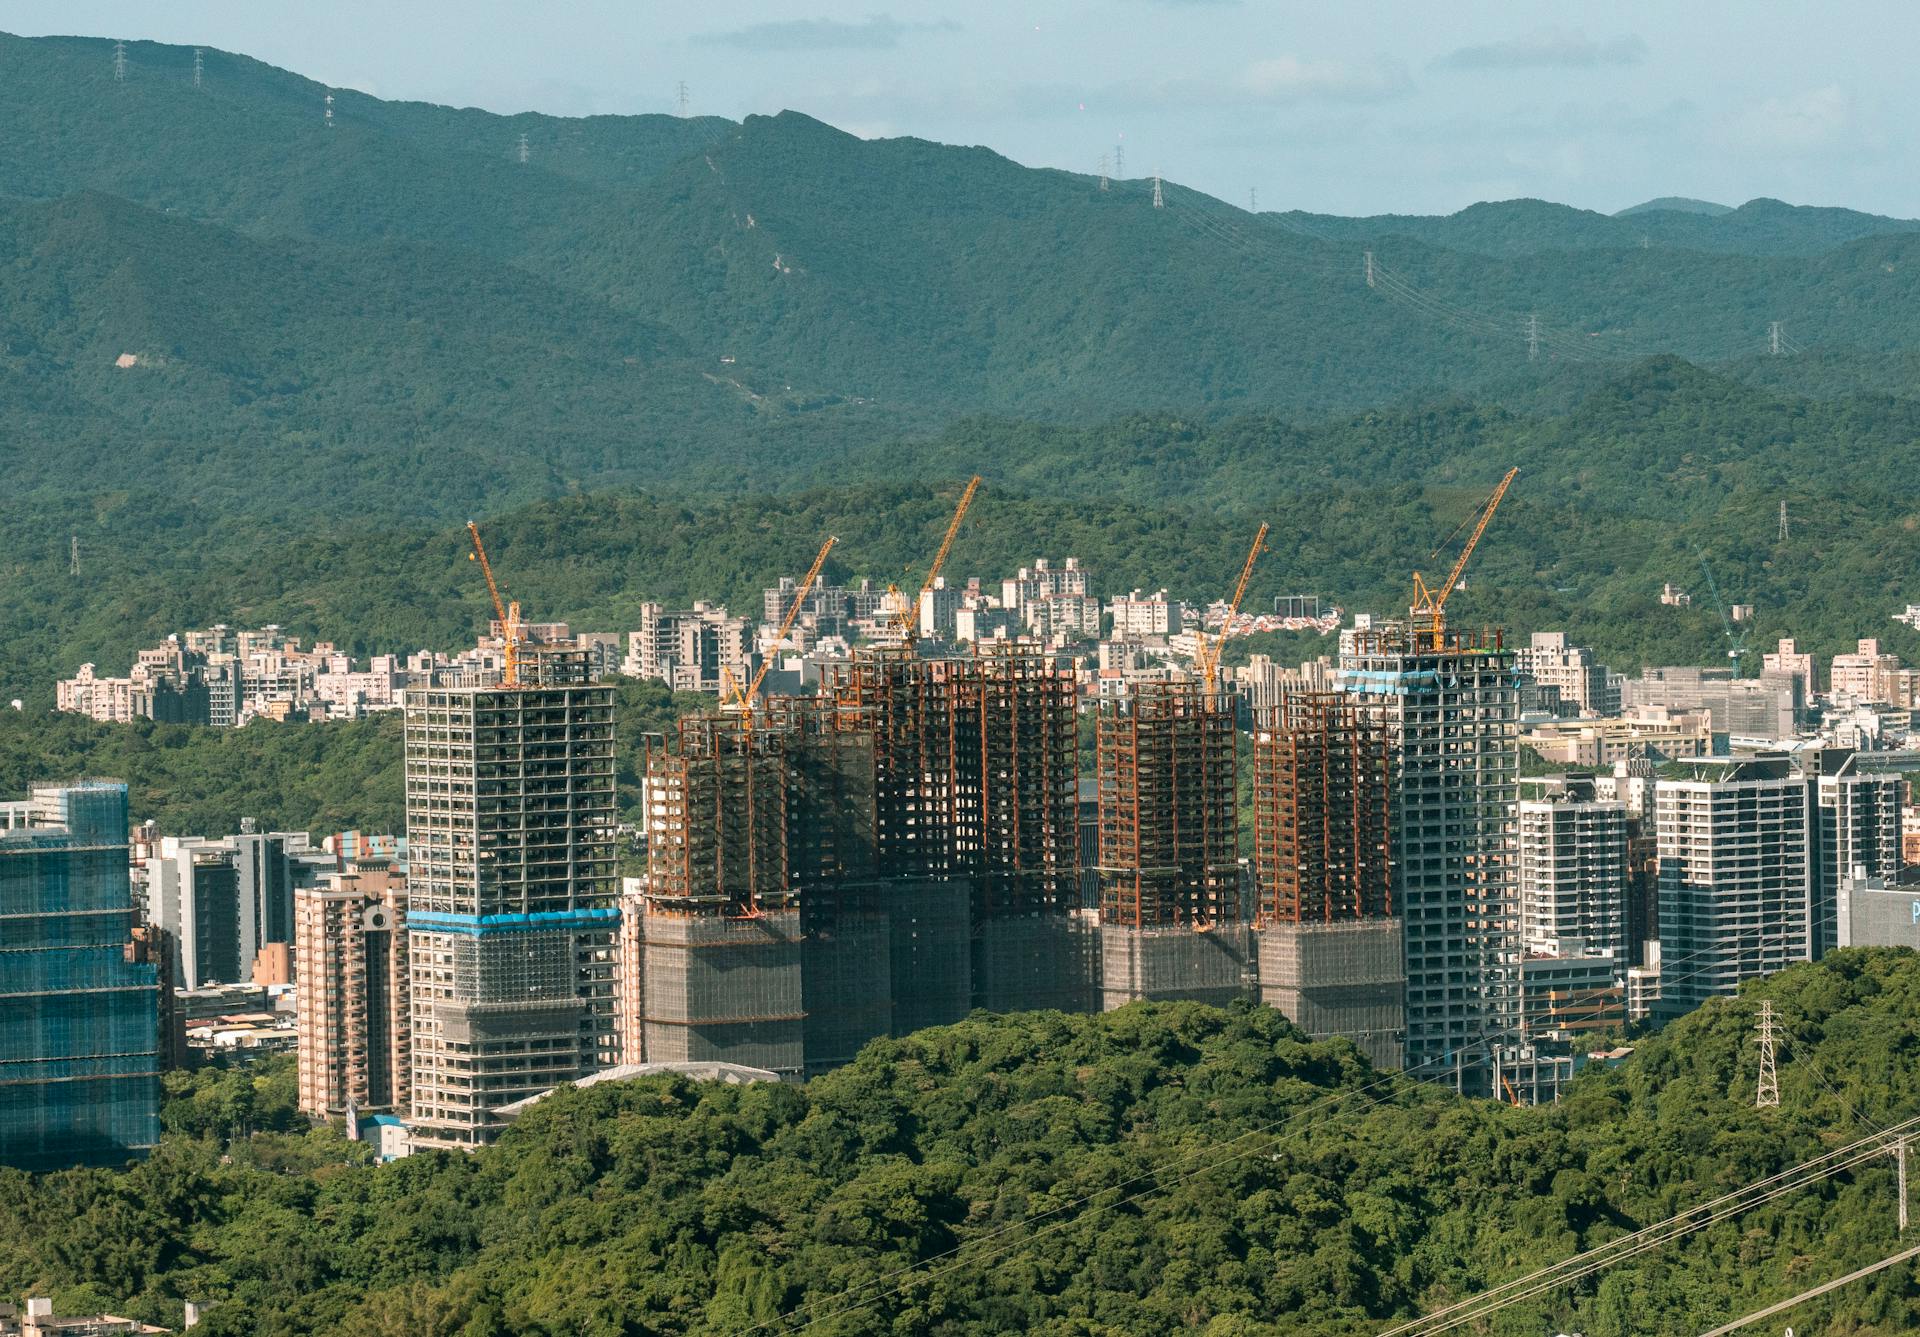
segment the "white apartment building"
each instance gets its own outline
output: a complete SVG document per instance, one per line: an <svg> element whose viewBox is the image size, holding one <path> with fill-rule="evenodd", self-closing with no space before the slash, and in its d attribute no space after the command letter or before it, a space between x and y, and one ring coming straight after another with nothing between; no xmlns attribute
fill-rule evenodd
<svg viewBox="0 0 1920 1337"><path fill-rule="evenodd" d="M1182 604L1168 598L1164 588L1148 596L1137 588L1128 595L1114 598L1108 605L1113 624L1110 634L1114 640L1130 640L1171 637L1180 633L1184 625Z"/></svg>
<svg viewBox="0 0 1920 1337"><path fill-rule="evenodd" d="M1623 976L1628 961L1627 902L1629 872L1626 804L1598 797L1592 777L1567 777L1540 796L1522 799L1518 805L1517 877L1523 951L1541 956L1606 956L1618 963L1616 974Z"/></svg>
<svg viewBox="0 0 1920 1337"><path fill-rule="evenodd" d="M1783 756L1772 755L1746 760L1694 763L1695 778L1658 780L1655 788L1656 847L1659 869L1659 932L1662 966L1660 1015L1679 1016L1712 997L1731 995L1742 981L1812 958L1816 946L1809 931L1816 883L1808 782Z"/></svg>

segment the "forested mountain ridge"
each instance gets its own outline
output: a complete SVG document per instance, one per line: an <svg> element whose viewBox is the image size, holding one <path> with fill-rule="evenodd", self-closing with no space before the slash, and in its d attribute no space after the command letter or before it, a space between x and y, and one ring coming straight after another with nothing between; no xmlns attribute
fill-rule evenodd
<svg viewBox="0 0 1920 1337"><path fill-rule="evenodd" d="M594 320L610 309L665 333L691 372L733 403L644 398L632 421L640 438L727 442L747 410L759 428L830 405L835 433L904 431L980 410L1092 421L1126 410L1269 411L1296 417L1477 388L1550 396L1565 368L1671 351L1773 377L1791 373L1757 362L1769 320L1785 321L1797 346L1884 358L1920 348L1909 223L1759 200L1718 218L1670 211L1619 219L1528 201L1481 205L1446 220L1341 220L1246 213L1169 182L1166 209L1151 208L1149 184L1022 167L992 152L909 139L859 140L792 111L733 123L715 118L498 116L335 92L333 129L322 120L324 86L237 55L210 50L197 88L189 48L130 43L127 78L115 80L109 41L4 38L0 194L41 202L93 191L275 245L285 255L318 244L375 255L366 282L380 281L382 249L414 245L522 271L575 297ZM339 366L336 407L302 399L284 406L289 427L323 441L350 429L340 411L363 396L363 368ZM341 268L322 251L314 279L283 286L287 307L326 306ZM512 299L482 284L445 322L486 328ZM570 322L536 302L516 314L529 340L571 341ZM617 395L622 362L568 371L590 398ZM248 364L267 358L275 332L235 321L229 336ZM1360 249L1371 237L1385 269L1427 297L1364 283ZM1518 322L1533 313L1548 332L1544 361L1529 368ZM70 276L77 297L105 302L96 278L80 266ZM469 376L506 375L506 349L470 364ZM47 317L26 299L14 324L34 338ZM55 398L81 389L57 380L41 391ZM539 403L557 421L566 405L547 395ZM638 446L622 463L646 467Z"/></svg>
<svg viewBox="0 0 1920 1337"><path fill-rule="evenodd" d="M1347 1041L1309 1043L1272 1009L1140 1004L1101 1016L993 1015L870 1045L853 1065L800 1086L697 1084L670 1075L558 1093L529 1111L494 1149L367 1166L333 1137L243 1133L272 1094L226 1078L169 1115L176 1132L150 1161L125 1173L0 1174L0 1293L41 1293L177 1324L185 1297L202 1303L207 1337L258 1333L493 1337L591 1333L736 1334L796 1313L821 1333L1214 1334L1218 1337L1357 1337L1606 1244L1920 1113L1920 962L1909 952L1848 950L1748 986L1645 1039L1619 1067L1588 1069L1559 1104L1518 1109L1371 1071ZM1488 1331L1622 1337L1694 1332L1890 1254L1897 1246L1892 1159L1882 1155L1507 1310ZM1799 1311L1795 1323L1817 1330L1891 1337L1920 1323L1904 1273L1854 1284ZM1784 1034L1778 1109L1755 1110L1753 1017L1770 998Z"/></svg>
<svg viewBox="0 0 1920 1337"><path fill-rule="evenodd" d="M686 490L604 489L541 499L536 478L509 494L476 477L498 571L531 614L602 631L634 627L640 600L718 599L748 610L781 574L796 575L825 534L840 536L826 577L912 583L924 569L966 474L981 471L987 482L957 539L949 571L994 580L1041 556L1079 556L1103 597L1142 585L1202 603L1230 590L1252 528L1268 521L1275 535L1247 594L1251 606L1302 591L1380 614L1404 607L1411 573L1508 466L1523 470L1454 605L1460 617L1523 633L1559 627L1624 671L1646 662L1718 662L1728 647L1701 568L1707 561L1726 600L1757 605L1750 644L1789 634L1823 657L1867 634L1920 661L1920 635L1889 619L1920 594L1920 510L1899 480L1920 469L1920 427L1911 403L1865 396L1830 402L1780 398L1671 359L1654 359L1601 386L1564 415L1536 417L1455 400L1416 411L1363 413L1308 427L1259 416L1209 421L1140 413L1092 427L972 418L914 446L839 444L813 458L746 449L693 470ZM457 513L402 523L382 507L322 520L269 491L249 493L243 460L225 488L196 499L126 479L95 496L0 503L0 694L49 704L52 681L87 660L119 673L136 650L188 625L274 622L357 651L469 645L489 615ZM1656 595L1667 580L1701 591L1693 608L1662 608ZM68 575L68 536L80 539L82 575ZM1790 535L1777 537L1780 502L1790 510Z"/></svg>
<svg viewBox="0 0 1920 1337"><path fill-rule="evenodd" d="M1920 231L1920 221L1885 217L1842 208L1796 206L1764 197L1734 208L1701 208L1698 202L1656 201L1611 215L1530 199L1480 203L1445 216L1393 215L1346 217L1294 211L1277 215L1289 225L1306 232L1358 242L1410 237L1438 247L1495 256L1509 256L1582 249L1665 248L1750 256L1814 256L1867 237Z"/></svg>

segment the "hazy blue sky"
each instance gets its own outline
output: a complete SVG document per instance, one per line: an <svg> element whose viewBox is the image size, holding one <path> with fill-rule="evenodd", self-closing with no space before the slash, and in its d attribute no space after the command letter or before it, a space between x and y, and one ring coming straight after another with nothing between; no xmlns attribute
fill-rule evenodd
<svg viewBox="0 0 1920 1337"><path fill-rule="evenodd" d="M1698 0L1528 4L1459 0L978 0L962 5L816 0L658 4L604 0L0 0L0 29L135 37L236 49L314 77L388 97L566 114L670 110L677 81L688 83L693 111L734 117L792 107L864 135L910 135L989 146L1022 162L1087 170L1123 142L1128 175L1163 174L1244 205L1255 188L1261 206L1342 212L1447 211L1481 199L1532 195L1610 211L1655 195L1684 194L1737 203L1758 195L1920 215L1920 174L1909 136L1920 119L1920 84L1911 69L1920 36L1920 6L1905 0L1817 5Z"/></svg>

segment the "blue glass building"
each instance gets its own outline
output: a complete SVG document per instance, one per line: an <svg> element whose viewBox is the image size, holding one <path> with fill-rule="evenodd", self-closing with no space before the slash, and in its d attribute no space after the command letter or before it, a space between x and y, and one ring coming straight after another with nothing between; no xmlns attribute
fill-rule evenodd
<svg viewBox="0 0 1920 1337"><path fill-rule="evenodd" d="M28 1170L123 1163L158 1143L160 1064L156 966L131 962L132 911L128 867L128 797L124 782L85 781L36 789L30 801L0 805L0 912L0 1163Z"/></svg>

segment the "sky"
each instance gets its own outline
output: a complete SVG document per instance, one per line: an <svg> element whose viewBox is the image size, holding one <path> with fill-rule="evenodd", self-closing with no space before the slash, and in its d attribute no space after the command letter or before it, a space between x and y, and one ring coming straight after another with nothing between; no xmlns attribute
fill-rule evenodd
<svg viewBox="0 0 1920 1337"><path fill-rule="evenodd" d="M683 82L691 112L729 117L796 109L863 136L907 135L989 147L1025 164L1090 171L1122 154L1126 176L1162 175L1243 206L1350 214L1451 212L1480 200L1535 197L1606 211L1671 194L1737 204L1758 196L1920 217L1920 173L1907 128L1920 124L1920 84L1908 69L1920 38L1920 6L1904 0L1759 5L1752 0L1616 0L1612 3L1494 3L1484 0L971 0L963 5L880 0L711 0L697 5L589 0L0 0L0 29L25 35L70 33L216 46L383 97L566 115L673 111Z"/></svg>

